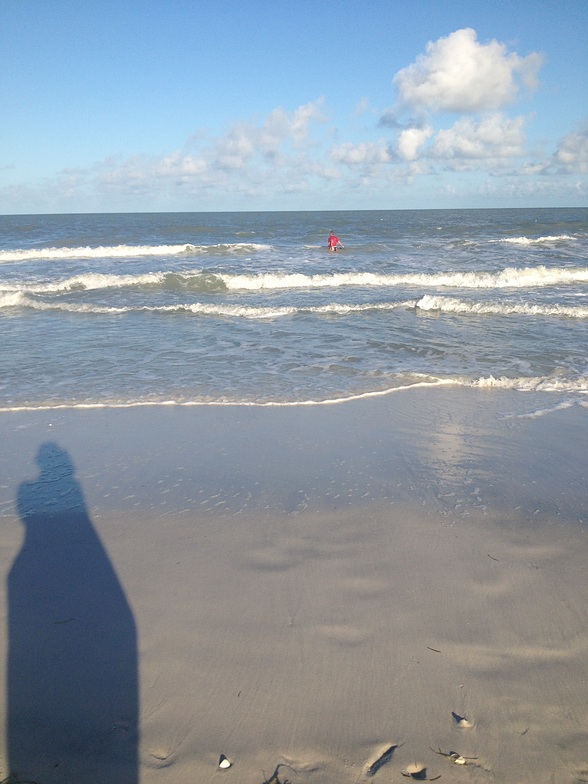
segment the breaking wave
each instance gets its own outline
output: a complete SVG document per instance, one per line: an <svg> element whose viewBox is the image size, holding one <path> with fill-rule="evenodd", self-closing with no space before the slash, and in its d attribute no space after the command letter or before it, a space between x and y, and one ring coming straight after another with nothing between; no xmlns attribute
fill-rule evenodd
<svg viewBox="0 0 588 784"><path fill-rule="evenodd" d="M45 260L115 259L124 259L145 257L188 256L207 254L246 253L270 249L269 245L253 243L222 243L210 245L196 245L188 243L168 245L131 245L123 244L115 246L81 247L58 247L6 250L0 251L0 263Z"/></svg>
<svg viewBox="0 0 588 784"><path fill-rule="evenodd" d="M397 275L355 272L320 275L266 273L261 275L219 275L229 290L267 290L298 288L318 288L352 286L379 287L388 287L401 285L420 287L429 286L463 288L523 288L551 286L581 282L588 282L588 269L563 267L550 269L543 266L538 267L508 268L493 273L479 272L456 272L424 274L413 273Z"/></svg>
<svg viewBox="0 0 588 784"><path fill-rule="evenodd" d="M417 312L430 312L479 315L506 316L511 315L555 317L575 319L588 319L588 306L536 305L525 303L511 303L469 302L454 298L426 295L417 300L405 300L393 303L332 303L316 306L289 306L261 307L225 304L193 303L179 303L171 305L115 306L47 301L34 298L18 291L0 294L0 308L27 308L85 314L122 314L142 312L169 314L185 313L205 316L235 318L268 319L305 314L343 316L366 312L404 310L411 309Z"/></svg>
<svg viewBox="0 0 588 784"><path fill-rule="evenodd" d="M91 272L81 274L50 283L21 283L17 282L0 284L0 291L22 291L35 294L56 293L79 290L91 290L128 287L159 287L163 289L213 292L230 291L265 291L351 287L388 288L397 286L478 289L536 288L588 282L588 268L572 267L549 268L539 267L508 268L492 273L482 272L414 273L402 275L352 272L310 275L302 273L229 274L200 270L192 272L163 271L132 275Z"/></svg>
<svg viewBox="0 0 588 784"><path fill-rule="evenodd" d="M536 305L525 303L501 303L467 302L454 298L425 295L415 305L420 310L450 313L484 315L518 315L563 317L579 319L588 319L588 307L578 306L574 307L559 305Z"/></svg>
<svg viewBox="0 0 588 784"><path fill-rule="evenodd" d="M497 241L500 242L525 246L546 244L547 243L574 241L576 238L572 236L563 234L564 235L553 235L543 236L535 238L531 238L524 236L509 238L503 238Z"/></svg>

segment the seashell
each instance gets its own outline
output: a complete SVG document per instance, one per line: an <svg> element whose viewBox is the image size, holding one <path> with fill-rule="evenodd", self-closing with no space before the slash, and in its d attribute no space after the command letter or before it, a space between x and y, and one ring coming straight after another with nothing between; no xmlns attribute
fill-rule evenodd
<svg viewBox="0 0 588 784"><path fill-rule="evenodd" d="M231 767L231 763L228 759L224 754L220 754L219 764L219 768L223 769L227 769Z"/></svg>

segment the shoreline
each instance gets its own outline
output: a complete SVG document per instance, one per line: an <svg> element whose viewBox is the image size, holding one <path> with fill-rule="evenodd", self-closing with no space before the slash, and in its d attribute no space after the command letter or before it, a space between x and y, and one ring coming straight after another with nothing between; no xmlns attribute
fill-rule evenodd
<svg viewBox="0 0 588 784"><path fill-rule="evenodd" d="M414 761L427 765L427 776L459 781L573 782L588 777L588 615L583 597L588 546L588 500L585 481L586 412L579 405L532 418L552 396L448 387L318 408L189 408L32 412L1 415L0 564L8 575L22 546L23 525L13 505L20 488L39 474L33 459L42 443L54 442L70 457L87 514L131 608L137 631L139 737L124 729L111 733L95 751L100 780L107 782L213 782L224 776L242 784L262 784L280 764L279 780L317 784L357 784L393 745L398 746L373 774L383 781L398 780ZM98 780L63 750L51 750L61 763L55 769L45 762L27 777L52 784ZM67 512L71 478L53 468L52 491ZM461 766L435 752L439 750L474 758ZM5 586L0 601L6 626L10 609ZM1 673L0 699L6 704L6 672ZM221 753L233 763L227 771L217 768ZM1 747L0 760L4 767L11 749Z"/></svg>
<svg viewBox="0 0 588 784"><path fill-rule="evenodd" d="M309 399L288 401L269 400L265 401L245 400L178 400L174 399L156 400L139 400L127 402L71 402L36 404L17 404L13 406L0 407L0 415L72 411L110 411L149 408L156 409L193 408L260 408L299 408L344 405L357 402L389 397L396 394L409 393L423 389L433 390L447 388L457 390L488 390L520 393L538 397L555 393L560 397L565 394L587 395L584 379L579 379L575 382L563 382L558 378L551 380L547 378L512 378L488 376L468 381L449 378L418 381L412 383L364 392L319 400ZM547 413L560 408L565 408L577 405L588 408L588 398L579 397L575 399L561 400L553 406L543 410Z"/></svg>

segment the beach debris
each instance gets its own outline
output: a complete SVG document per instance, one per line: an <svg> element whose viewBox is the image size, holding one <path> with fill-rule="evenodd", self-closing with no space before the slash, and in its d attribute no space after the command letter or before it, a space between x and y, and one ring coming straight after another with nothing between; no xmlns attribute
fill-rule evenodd
<svg viewBox="0 0 588 784"><path fill-rule="evenodd" d="M473 727L473 723L468 720L464 717L452 711L452 717L459 728L465 729Z"/></svg>
<svg viewBox="0 0 588 784"><path fill-rule="evenodd" d="M462 766L472 766L488 772L491 770L479 762L477 757L466 757L455 751L443 752L440 748L436 750L430 747L433 752L442 756L449 760L451 763Z"/></svg>
<svg viewBox="0 0 588 784"><path fill-rule="evenodd" d="M484 770L488 773L490 773L490 769L485 767L479 762L477 757L465 757L457 751L446 751L431 749L433 751L451 762L455 765L470 765L475 768L480 768L480 770Z"/></svg>
<svg viewBox="0 0 588 784"><path fill-rule="evenodd" d="M426 781L435 781L442 777L440 775L430 778L427 775L427 770L425 765L419 762L416 762L408 765L405 769L401 771L401 775L407 778L411 778L415 780Z"/></svg>
<svg viewBox="0 0 588 784"><path fill-rule="evenodd" d="M384 765L390 761L395 750L399 746L396 744L392 744L371 764L367 770L367 775L372 776Z"/></svg>
<svg viewBox="0 0 588 784"><path fill-rule="evenodd" d="M438 750L433 749L430 747L433 752L444 757L450 761L454 764L459 765L464 765L473 764L477 765L478 757L465 757L457 752L454 751L444 752L439 748Z"/></svg>
<svg viewBox="0 0 588 784"><path fill-rule="evenodd" d="M221 754L219 760L219 768L223 769L227 769L232 766L230 765L232 764L227 757L223 754Z"/></svg>

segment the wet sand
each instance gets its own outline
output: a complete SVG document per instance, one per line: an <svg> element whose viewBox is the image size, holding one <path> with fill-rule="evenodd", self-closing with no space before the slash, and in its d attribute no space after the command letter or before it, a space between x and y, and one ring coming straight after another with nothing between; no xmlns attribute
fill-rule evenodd
<svg viewBox="0 0 588 784"><path fill-rule="evenodd" d="M321 784L400 781L424 764L426 778L457 782L576 782L588 779L588 607L586 591L588 545L587 400L558 411L549 395L450 389L418 390L336 405L289 408L210 407L11 413L0 416L0 566L4 575L0 597L4 626L0 696L5 707L0 772L6 776L18 760L21 777L40 782L197 783L228 781L256 784L269 780ZM74 697L88 682L112 695L86 711ZM25 727L52 720L59 728L39 731L35 749L23 752ZM84 562L108 561L100 569L78 568L75 581L58 577ZM51 632L51 658L43 644L43 629L25 646L45 620ZM34 461L42 444L53 448L42 467ZM24 685L36 670L47 673L28 693ZM33 517L45 538L31 539ZM29 566L30 580L22 579L23 558ZM121 676L131 693L121 700ZM232 767L218 768L221 753ZM60 698L51 685L59 675ZM71 723L79 728L72 744Z"/></svg>

